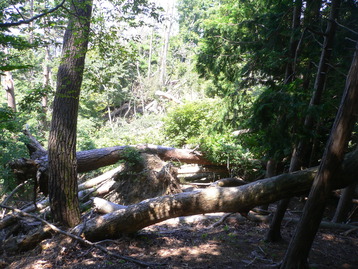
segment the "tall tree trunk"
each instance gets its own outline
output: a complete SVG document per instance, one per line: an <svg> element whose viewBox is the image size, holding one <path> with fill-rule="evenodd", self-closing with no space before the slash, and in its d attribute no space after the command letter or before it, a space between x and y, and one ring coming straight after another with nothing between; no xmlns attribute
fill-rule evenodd
<svg viewBox="0 0 358 269"><path fill-rule="evenodd" d="M48 148L49 162L49 194L51 211L54 219L66 226L72 227L80 222L80 214L78 200L76 145L76 132L80 90L82 81L86 53L89 36L89 31L92 8L92 0L75 0L71 2L71 11L68 26L64 35L62 60L57 75L57 88L53 108L53 113L49 138Z"/></svg>
<svg viewBox="0 0 358 269"><path fill-rule="evenodd" d="M147 79L149 79L151 75L151 66L153 50L153 46L154 30L154 25L151 29L150 38L150 43L148 59L148 66L147 75Z"/></svg>
<svg viewBox="0 0 358 269"><path fill-rule="evenodd" d="M16 107L15 94L14 83L12 78L12 74L10 71L6 71L5 74L5 78L3 82L3 85L6 92L6 95L8 106L9 107L15 112L16 112Z"/></svg>
<svg viewBox="0 0 358 269"><path fill-rule="evenodd" d="M302 0L294 1L294 8L293 10L291 35L290 39L288 61L286 65L285 78L285 85L295 80L295 66L297 54L296 53L298 45L297 33L300 27L301 16L302 12ZM283 218L289 202L289 197L287 199L280 201L277 207L277 209L272 220L268 231L264 239L267 241L273 242L281 240L280 227Z"/></svg>
<svg viewBox="0 0 358 269"><path fill-rule="evenodd" d="M338 16L340 3L340 0L333 0L330 14L330 18L327 23L324 42L323 46L316 78L314 86L314 91L309 106L311 108L320 104L321 98L324 88L326 78L326 74L328 70L328 65L332 50L336 27L335 21ZM289 204L289 200L284 201L280 201L274 216L270 224L270 228L268 233L265 239L272 242L281 240L280 228L282 220ZM304 160L309 148L309 141L302 139L294 151L292 157L290 165L290 172L296 171L304 165ZM314 127L314 115L307 115L304 124L305 129L310 130Z"/></svg>
<svg viewBox="0 0 358 269"><path fill-rule="evenodd" d="M50 81L51 69L49 65L50 57L50 51L49 46L46 46L45 51L45 56L43 64L43 88L46 92L42 97L41 101L42 113L40 120L40 124L42 129L42 131L47 131L49 126L49 123L46 116L48 109L48 100L47 91L50 87Z"/></svg>
<svg viewBox="0 0 358 269"><path fill-rule="evenodd" d="M163 53L161 61L161 65L160 80L161 85L165 85L166 81L166 77L167 73L166 69L167 65L167 56L169 48L169 44L171 31L173 23L173 18L174 3L171 8L171 12L169 14L169 10L167 13L168 19L168 23L166 27L166 31L164 33L164 38ZM169 3L168 5L168 10L169 8Z"/></svg>
<svg viewBox="0 0 358 269"><path fill-rule="evenodd" d="M331 193L332 187L334 183L334 177L341 166L348 143L350 137L355 124L358 111L358 42L357 42L352 64L348 75L344 93L342 99L325 151L311 190L301 219L298 225L294 236L291 241L280 269L290 268L308 268L308 264L307 259L315 236L320 224L327 199Z"/></svg>
<svg viewBox="0 0 358 269"><path fill-rule="evenodd" d="M299 39L298 41L297 35L299 31L301 18L302 6L302 0L298 0L294 1L294 6L292 22L292 27L291 29L292 31L290 39L288 61L286 66L285 77L285 84L287 84L295 80L295 76L294 72L295 68L295 64L296 50L298 45Z"/></svg>

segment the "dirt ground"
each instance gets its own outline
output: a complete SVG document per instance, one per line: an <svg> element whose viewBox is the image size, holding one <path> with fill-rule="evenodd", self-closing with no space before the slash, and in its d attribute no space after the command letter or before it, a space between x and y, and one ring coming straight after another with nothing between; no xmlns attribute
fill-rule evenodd
<svg viewBox="0 0 358 269"><path fill-rule="evenodd" d="M210 227L220 219L222 215L197 216L170 220L146 228L131 236L125 236L117 240L104 240L100 245L117 254L137 259L148 263L154 268L277 268L284 255L290 239L294 232L296 224L291 219L297 218L297 214L293 211L288 213L288 219L284 221L282 233L284 241L279 243L267 243L263 239L268 227L268 223L250 221L236 214L232 215L219 225L215 227ZM0 268L19 269L62 268L66 269L125 268L144 268L132 262L127 262L104 253L93 247L82 246L78 243L74 242L63 236L56 235L50 239L45 240L34 249L14 256L7 256L3 254L0 258ZM310 255L311 268L358 268L358 231L356 230L346 235L342 230L332 229L320 229L314 242Z"/></svg>

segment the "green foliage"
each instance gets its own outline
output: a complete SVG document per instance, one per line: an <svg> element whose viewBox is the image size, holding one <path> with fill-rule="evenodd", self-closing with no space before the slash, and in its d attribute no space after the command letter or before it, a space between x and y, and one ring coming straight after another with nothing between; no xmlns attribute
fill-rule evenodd
<svg viewBox="0 0 358 269"><path fill-rule="evenodd" d="M165 127L164 131L166 136L170 143L177 147L181 147L188 144L198 144L203 136L206 136L211 127L217 123L219 118L220 108L219 100L211 99L205 99L205 100L189 102L174 108L168 112L167 118L165 120Z"/></svg>
<svg viewBox="0 0 358 269"><path fill-rule="evenodd" d="M205 77L213 79L217 86L224 91L230 84L236 87L243 84L248 85L255 85L261 80L269 80L282 79L281 75L284 71L285 50L289 40L289 36L286 31L289 27L291 19L288 12L291 1L268 2L266 1L224 1L223 5L218 5L210 9L210 16L203 21L202 25L204 33L199 45L199 49L197 67L200 74Z"/></svg>
<svg viewBox="0 0 358 269"><path fill-rule="evenodd" d="M310 20L307 16L310 6L305 7L302 14L301 26L293 35L298 39L302 36L301 44L297 54L296 74L297 80L288 85L284 85L285 68L288 61L289 42L292 35L292 1L228 1L180 0L177 5L178 11L179 32L170 38L166 70L166 83L160 80L160 75L165 29L157 22L163 19L163 10L143 0L125 2L117 0L104 5L97 2L91 26L91 39L82 86L78 124L77 149L84 150L119 145L129 145L146 143L180 147L193 147L198 145L213 162L226 164L234 174L239 174L246 179L255 178L261 171L260 163L251 160L268 157L280 160L289 156L293 145L302 137L316 138L323 148L344 86L345 77L351 61L355 35L345 28L338 27L336 40L331 62L332 67L327 74L326 89L321 106L306 112L311 93L324 36L313 34L325 28L330 8L329 3L323 2L315 20ZM0 128L5 131L0 134L0 160L2 165L14 158L26 156L24 148L19 141L23 138L19 133L25 120L35 134L41 137L41 142L46 142L49 126L40 126L46 116L40 102L43 96L48 96L50 109L59 52L59 44L66 20L67 12L59 11L33 23L32 27L25 25L17 28L21 34L15 35L6 28L0 28L0 45L8 49L7 54L0 52L0 72L12 71L15 87L18 115L3 107L0 112ZM30 16L29 6L20 1L6 1L0 3L0 22L22 20L19 12L14 12L13 5L17 5L26 19ZM351 29L358 29L358 10L356 1L343 1L340 12L340 23ZM302 129L302 122L307 113L315 115L323 128L316 132ZM43 86L43 65L46 54L44 48L49 52L48 66L52 69L51 86ZM178 106L155 95L156 90L166 91L185 103ZM131 108L126 115L109 117L109 113L127 105ZM34 6L35 15L55 3L39 1ZM1 166L1 179L13 184L10 174ZM142 108L151 103L157 103L156 114ZM233 130L250 129L249 133L233 136ZM136 152L128 152L130 158L135 158Z"/></svg>
<svg viewBox="0 0 358 269"><path fill-rule="evenodd" d="M95 118L84 118L80 116L79 115L77 130L77 142L76 147L77 145L77 151L89 150L92 149L96 148L96 140L95 142L96 131L98 126L95 122Z"/></svg>
<svg viewBox="0 0 358 269"><path fill-rule="evenodd" d="M124 148L122 152L123 157L128 165L134 166L142 163L143 161L143 159L141 155L136 149L129 146L128 146Z"/></svg>
<svg viewBox="0 0 358 269"><path fill-rule="evenodd" d="M228 169L232 175L238 175L247 181L251 181L257 177L262 174L260 162L254 159L254 155L249 149L244 147L242 141L238 138L233 135L229 130L225 132L212 132L207 136L203 137L201 140L201 149L209 159L215 163L226 165Z"/></svg>
<svg viewBox="0 0 358 269"><path fill-rule="evenodd" d="M305 135L305 131L302 127L310 97L308 93L302 93L296 89L302 85L298 81L284 86L277 86L265 87L254 103L251 110L251 116L248 123L251 133L245 136L246 142L249 147L255 149L257 156L265 156L269 158L274 158L280 160L290 155L292 149L301 137ZM316 114L317 118L320 115Z"/></svg>
<svg viewBox="0 0 358 269"><path fill-rule="evenodd" d="M222 125L226 105L224 101L219 99L205 99L200 101L190 102L172 109L165 119L164 131L169 142L176 147L181 147L187 145L193 147L200 144L200 150L204 152L206 157L215 163L226 165L233 174L238 174L248 180L255 178L261 171L259 162L253 160L254 156L247 147L246 149L241 145L242 141L233 135L234 129L228 125Z"/></svg>
<svg viewBox="0 0 358 269"><path fill-rule="evenodd" d="M7 165L10 161L17 158L26 157L28 154L23 142L25 142L25 138L21 131L24 123L22 119L18 118L18 114L14 113L11 109L3 105L0 108L0 129L2 130L0 133L0 194L1 193L8 191L16 186L16 182L13 173L9 169Z"/></svg>
<svg viewBox="0 0 358 269"><path fill-rule="evenodd" d="M163 129L162 115L145 115L134 119L128 122L124 119L118 119L118 121L110 123L108 122L105 126L101 127L92 122L84 125L86 136L82 135L78 138L82 140L81 145L87 144L92 146L89 148L82 147L82 149L88 149L122 145L151 144L166 145Z"/></svg>

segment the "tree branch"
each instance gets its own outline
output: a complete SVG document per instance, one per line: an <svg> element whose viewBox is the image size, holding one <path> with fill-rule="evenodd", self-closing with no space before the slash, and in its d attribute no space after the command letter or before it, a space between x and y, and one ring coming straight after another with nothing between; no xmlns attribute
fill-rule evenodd
<svg viewBox="0 0 358 269"><path fill-rule="evenodd" d="M98 249L111 256L127 261L137 264L144 267L150 267L155 265L126 256L120 255L116 253L114 253L106 249L106 248L95 243L93 243L74 234L67 232L63 230L43 219L33 214L27 213L21 210L8 206L1 204L0 203L0 207L8 209L13 211L17 213L21 216L33 218L43 223L44 224L49 226L52 230L56 232L67 236L78 241L83 244L89 246L94 247Z"/></svg>
<svg viewBox="0 0 358 269"><path fill-rule="evenodd" d="M51 9L47 10L47 11L37 15L33 17L26 20L22 20L15 22L4 23L0 23L0 28L4 28L21 25L22 24L28 24L37 19L46 15L54 12L64 5L64 4L66 0L62 0L62 2L58 5Z"/></svg>

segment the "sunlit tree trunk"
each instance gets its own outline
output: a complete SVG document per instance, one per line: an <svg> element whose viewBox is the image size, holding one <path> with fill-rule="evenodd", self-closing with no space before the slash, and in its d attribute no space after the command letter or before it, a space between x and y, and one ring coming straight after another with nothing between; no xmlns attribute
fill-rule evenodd
<svg viewBox="0 0 358 269"><path fill-rule="evenodd" d="M150 43L148 59L148 63L147 78L149 79L151 75L151 66L153 50L153 45L154 31L154 27L152 27L150 37Z"/></svg>
<svg viewBox="0 0 358 269"><path fill-rule="evenodd" d="M6 92L6 95L8 107L10 107L15 113L16 111L16 107L15 94L14 83L12 78L12 74L10 71L6 71L5 74L3 81L3 86Z"/></svg>
<svg viewBox="0 0 358 269"><path fill-rule="evenodd" d="M41 100L42 114L40 120L41 127L43 131L44 131L48 130L49 124L46 116L48 109L48 100L47 91L50 87L50 81L51 69L49 65L50 57L49 47L45 47L45 56L43 64L43 88L45 91L44 95L43 95Z"/></svg>
<svg viewBox="0 0 358 269"><path fill-rule="evenodd" d="M82 81L86 53L89 36L89 30L92 7L92 0L77 0L71 2L71 10L68 26L64 36L62 57L57 76L57 87L53 107L53 112L48 146L49 166L49 194L51 211L55 220L66 226L72 227L80 222L80 215L78 199L76 146L76 138L77 120L80 90Z"/></svg>
<svg viewBox="0 0 358 269"><path fill-rule="evenodd" d="M167 57L169 48L169 44L172 26L173 24L173 18L174 3L171 8L171 12L169 13L170 12L167 13L168 17L168 20L165 32L164 33L164 37L163 52L161 62L160 82L163 85L165 85L166 81L167 73ZM169 6L168 4L168 8L169 10Z"/></svg>
<svg viewBox="0 0 358 269"><path fill-rule="evenodd" d="M339 109L320 166L312 187L300 221L296 229L295 234L292 239L289 246L280 269L305 268L309 268L307 259L315 236L318 230L324 211L327 198L330 196L334 182L334 176L339 170L343 160L344 154L347 148L348 142L355 124L358 111L358 43L357 41L355 54L353 60L347 79L345 89Z"/></svg>

